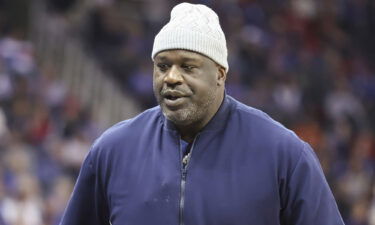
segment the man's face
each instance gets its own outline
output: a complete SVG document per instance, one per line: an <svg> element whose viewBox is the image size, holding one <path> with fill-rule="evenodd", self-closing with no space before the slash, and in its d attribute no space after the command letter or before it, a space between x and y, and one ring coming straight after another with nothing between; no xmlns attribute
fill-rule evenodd
<svg viewBox="0 0 375 225"><path fill-rule="evenodd" d="M210 59L200 54L194 52L183 50L169 50L158 53L154 59L153 86L155 96L160 105L165 116L177 125L186 126L195 123L204 121L211 118L216 112L221 103L223 95L224 89L225 72L214 62Z"/></svg>

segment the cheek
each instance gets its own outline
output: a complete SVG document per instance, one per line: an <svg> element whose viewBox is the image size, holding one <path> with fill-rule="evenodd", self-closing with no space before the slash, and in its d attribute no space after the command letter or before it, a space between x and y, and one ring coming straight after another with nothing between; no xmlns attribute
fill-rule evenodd
<svg viewBox="0 0 375 225"><path fill-rule="evenodd" d="M217 88L217 84L215 79L211 78L206 78L208 79L202 79L197 82L195 82L195 89L202 93L206 93L211 92Z"/></svg>

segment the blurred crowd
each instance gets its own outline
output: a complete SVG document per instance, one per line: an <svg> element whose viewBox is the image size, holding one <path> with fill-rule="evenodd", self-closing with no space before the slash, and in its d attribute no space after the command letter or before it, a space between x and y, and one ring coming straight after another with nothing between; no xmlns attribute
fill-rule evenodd
<svg viewBox="0 0 375 225"><path fill-rule="evenodd" d="M27 29L20 23L16 23L13 19L15 15L11 15L8 7L13 1L0 1L0 225L57 225L71 193L82 161L90 147L90 143L99 133L99 129L94 121L92 121L89 107L82 105L76 97L69 92L67 87L60 81L54 67L47 62L37 63L36 50L27 38Z"/></svg>
<svg viewBox="0 0 375 225"><path fill-rule="evenodd" d="M199 0L190 2L207 4L217 12L227 38L230 66L227 83L227 93L249 105L263 110L292 130L312 145L318 156L344 219L347 225L375 225L375 115L375 40L375 2L371 0ZM1 0L0 5L0 225L57 225L71 191L82 161L93 139L102 131L91 116L89 107L81 104L78 100L59 79L55 69L47 62L37 63L36 57L37 51L25 37L26 30L13 26L6 14ZM151 52L154 35L169 18L169 10L179 1L157 0L149 1L97 0L76 29L89 55L96 58L118 83L120 88L131 94L145 108L156 105L152 91L152 69ZM46 0L52 12L60 14L69 22L69 11L75 7L78 1Z"/></svg>

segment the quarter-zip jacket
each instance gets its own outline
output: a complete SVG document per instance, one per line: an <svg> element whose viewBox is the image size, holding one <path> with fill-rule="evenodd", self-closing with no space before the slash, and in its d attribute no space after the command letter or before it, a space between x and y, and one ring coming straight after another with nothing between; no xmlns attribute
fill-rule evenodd
<svg viewBox="0 0 375 225"><path fill-rule="evenodd" d="M292 132L259 110L246 106L227 95L217 113L195 139L187 165L183 165L180 149L179 135L173 124L163 116L160 107L150 109L132 119L121 122L111 128L95 141L83 164L71 198L60 225L182 225L339 225L343 223L333 196L324 176L318 160L309 145L302 141Z"/></svg>

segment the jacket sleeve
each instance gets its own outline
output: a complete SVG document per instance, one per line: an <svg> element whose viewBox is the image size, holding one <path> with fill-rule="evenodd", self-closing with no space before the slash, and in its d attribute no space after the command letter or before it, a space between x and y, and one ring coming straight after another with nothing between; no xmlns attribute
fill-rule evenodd
<svg viewBox="0 0 375 225"><path fill-rule="evenodd" d="M304 147L294 169L293 169L289 178L285 193L283 193L286 200L285 207L281 212L281 224L286 225L344 225L335 200L326 180L320 165L319 161L311 148L308 144L304 144Z"/></svg>
<svg viewBox="0 0 375 225"><path fill-rule="evenodd" d="M109 221L107 204L97 175L97 171L95 161L95 155L92 150L91 150L85 159L82 166L76 183L70 200L62 218L60 225L110 225Z"/></svg>

